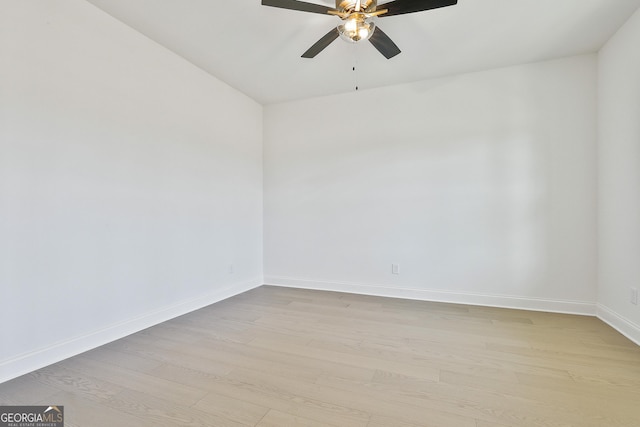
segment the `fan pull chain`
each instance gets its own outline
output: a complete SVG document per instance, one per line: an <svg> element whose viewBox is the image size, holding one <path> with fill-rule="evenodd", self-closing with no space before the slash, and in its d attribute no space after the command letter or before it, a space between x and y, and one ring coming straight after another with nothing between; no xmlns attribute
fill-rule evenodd
<svg viewBox="0 0 640 427"><path fill-rule="evenodd" d="M354 83L355 91L359 91L358 82L358 67L357 52L357 48L356 44L353 45L354 59L354 64L352 68L353 73L354 77Z"/></svg>
<svg viewBox="0 0 640 427"><path fill-rule="evenodd" d="M354 82L355 90L358 91L359 87L358 89L357 76L356 66L353 67L354 75Z"/></svg>

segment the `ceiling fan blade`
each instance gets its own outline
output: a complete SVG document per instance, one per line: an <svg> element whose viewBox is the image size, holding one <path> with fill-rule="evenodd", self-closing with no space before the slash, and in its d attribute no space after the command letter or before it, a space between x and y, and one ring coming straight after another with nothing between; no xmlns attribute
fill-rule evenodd
<svg viewBox="0 0 640 427"><path fill-rule="evenodd" d="M330 31L313 45L301 56L304 58L313 58L328 46L336 39L340 36L339 35L337 28L334 28Z"/></svg>
<svg viewBox="0 0 640 427"><path fill-rule="evenodd" d="M388 9L387 13L380 16L380 17L384 17L404 14L424 11L443 7L452 6L457 4L457 0L395 0L378 6L378 9Z"/></svg>
<svg viewBox="0 0 640 427"><path fill-rule="evenodd" d="M294 0L262 0L262 5L267 6L275 7L292 10L315 13L322 14L329 14L330 11L338 12L333 8L321 5L310 3Z"/></svg>
<svg viewBox="0 0 640 427"><path fill-rule="evenodd" d="M402 52L395 43L381 30L377 25L374 31L369 40L380 53L388 59L390 59Z"/></svg>

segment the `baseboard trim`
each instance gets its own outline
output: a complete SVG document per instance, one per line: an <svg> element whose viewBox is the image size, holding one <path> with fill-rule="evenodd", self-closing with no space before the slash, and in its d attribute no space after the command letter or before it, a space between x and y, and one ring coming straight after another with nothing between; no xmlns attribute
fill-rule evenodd
<svg viewBox="0 0 640 427"><path fill-rule="evenodd" d="M640 325L626 319L604 305L591 302L556 300L512 296L430 290L394 287L382 285L370 285L340 282L327 282L281 277L265 276L265 285L351 293L377 296L474 305L571 314L593 316L598 318L612 327L640 347Z"/></svg>
<svg viewBox="0 0 640 427"><path fill-rule="evenodd" d="M137 332L239 294L260 286L264 283L261 278L252 281L231 285L207 294L193 298L143 314L135 318L129 319L82 336L72 338L47 347L17 356L0 362L0 384L25 374L58 362Z"/></svg>
<svg viewBox="0 0 640 427"><path fill-rule="evenodd" d="M383 285L369 285L352 283L315 281L282 277L266 276L263 282L259 279L229 286L204 295L174 304L104 328L82 336L77 337L0 362L0 384L25 374L82 353L137 332L258 287L263 284L274 286L341 292L387 297L484 306L596 316L635 343L640 346L640 326L622 317L604 305L588 302L544 299L512 296L392 287Z"/></svg>
<svg viewBox="0 0 640 427"><path fill-rule="evenodd" d="M609 308L601 304L597 304L597 317L625 336L636 344L640 346L640 325L634 323L622 317Z"/></svg>
<svg viewBox="0 0 640 427"><path fill-rule="evenodd" d="M453 292L441 290L432 290L394 287L382 285L372 285L338 282L327 282L270 276L266 276L264 284L276 286L342 292L378 296L450 303L485 306L571 314L596 316L596 302L590 302L563 300L555 300L504 295L497 295L462 292Z"/></svg>

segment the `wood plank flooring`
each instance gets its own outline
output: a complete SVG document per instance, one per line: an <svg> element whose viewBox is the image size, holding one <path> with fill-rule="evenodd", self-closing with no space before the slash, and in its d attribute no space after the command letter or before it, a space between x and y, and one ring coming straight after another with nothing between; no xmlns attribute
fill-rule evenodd
<svg viewBox="0 0 640 427"><path fill-rule="evenodd" d="M375 297L264 286L0 385L0 405L53 404L65 405L66 427L162 426L281 427L285 426L388 427L569 427L640 427L640 348L596 318Z"/></svg>

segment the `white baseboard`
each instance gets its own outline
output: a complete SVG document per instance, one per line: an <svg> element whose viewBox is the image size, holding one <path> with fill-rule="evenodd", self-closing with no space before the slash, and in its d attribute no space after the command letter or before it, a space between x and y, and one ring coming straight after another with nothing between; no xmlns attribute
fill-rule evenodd
<svg viewBox="0 0 640 427"><path fill-rule="evenodd" d="M397 298L486 306L549 312L596 316L596 302L590 302L563 300L554 300L538 298L458 292L394 287L382 285L371 285L337 282L328 282L305 280L281 277L266 276L264 283L268 285L361 294Z"/></svg>
<svg viewBox="0 0 640 427"><path fill-rule="evenodd" d="M607 307L601 304L597 304L597 317L618 331L633 342L640 346L640 325L634 323L622 317Z"/></svg>
<svg viewBox="0 0 640 427"><path fill-rule="evenodd" d="M277 277L265 277L264 283L268 285L361 294L388 297L463 304L596 316L640 346L640 326L623 318L604 305L588 302L543 299L512 296L483 294L392 287L381 285L370 285L336 282L326 282ZM257 279L253 281L237 284L188 300L177 303L104 328L82 336L77 337L0 362L0 384L4 382L124 337L147 328L242 293L262 285L261 281Z"/></svg>
<svg viewBox="0 0 640 427"><path fill-rule="evenodd" d="M4 382L49 365L66 359L158 324L226 299L262 285L262 279L257 279L250 282L235 284L198 297L187 300L146 313L139 316L104 328L82 336L72 338L59 343L5 360L0 362L0 384Z"/></svg>
<svg viewBox="0 0 640 427"><path fill-rule="evenodd" d="M419 300L518 309L593 316L597 317L618 331L633 342L640 346L640 326L624 318L604 305L591 302L556 300L512 296L430 290L392 287L381 285L371 285L337 282L329 282L306 280L281 277L265 276L265 284L276 286L330 291Z"/></svg>

